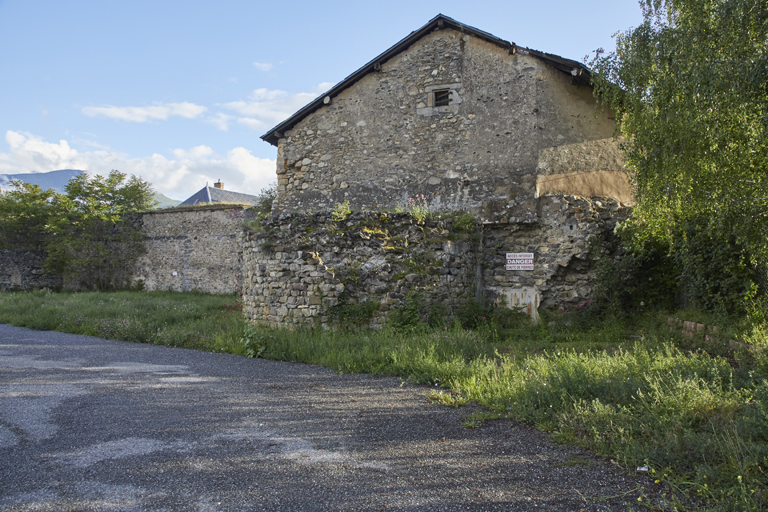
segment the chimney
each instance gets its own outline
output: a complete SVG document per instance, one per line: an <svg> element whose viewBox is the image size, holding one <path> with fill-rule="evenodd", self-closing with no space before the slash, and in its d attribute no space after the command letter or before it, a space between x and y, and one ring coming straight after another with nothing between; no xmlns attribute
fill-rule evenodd
<svg viewBox="0 0 768 512"><path fill-rule="evenodd" d="M218 189L222 189L223 191L224 185L219 178L219 180L215 183L214 182L214 187Z"/></svg>

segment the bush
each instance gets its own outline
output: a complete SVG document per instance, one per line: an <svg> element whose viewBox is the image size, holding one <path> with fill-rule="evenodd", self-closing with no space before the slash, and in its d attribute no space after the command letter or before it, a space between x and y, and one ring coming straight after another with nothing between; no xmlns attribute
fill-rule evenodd
<svg viewBox="0 0 768 512"><path fill-rule="evenodd" d="M506 307L499 306L493 303L479 303L473 300L467 302L458 310L457 319L462 328L467 329L482 329L486 328L499 329L505 329L516 328L529 325L530 321L529 317L520 309L510 309Z"/></svg>
<svg viewBox="0 0 768 512"><path fill-rule="evenodd" d="M370 301L354 302L345 292L339 299L337 305L331 307L329 312L331 317L336 319L340 328L344 330L355 330L364 329L369 327L369 322L375 313L379 308L379 304L374 301Z"/></svg>
<svg viewBox="0 0 768 512"><path fill-rule="evenodd" d="M724 233L717 226L698 219L689 219L675 233L675 245L672 257L678 269L683 303L707 311L727 316L736 316L746 312L747 300L766 293L758 287L759 275L759 268L750 262L750 257L746 245L738 241L735 236Z"/></svg>
<svg viewBox="0 0 768 512"><path fill-rule="evenodd" d="M616 227L619 258L602 257L598 264L595 283L595 303L591 304L589 309L592 316L619 315L649 309L668 310L674 308L678 290L678 272L673 259L669 256L670 248L664 239L640 236L638 228L632 219Z"/></svg>

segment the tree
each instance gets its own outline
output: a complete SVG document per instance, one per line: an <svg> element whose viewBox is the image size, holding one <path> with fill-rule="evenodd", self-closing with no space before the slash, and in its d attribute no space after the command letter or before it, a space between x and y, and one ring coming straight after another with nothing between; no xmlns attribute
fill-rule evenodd
<svg viewBox="0 0 768 512"><path fill-rule="evenodd" d="M126 181L126 175L113 170L108 177L96 176L92 178L82 173L68 182L64 195L51 190L43 191L38 186L15 182L16 189L0 195L0 231L3 247L42 248L47 254L45 265L47 271L62 273L70 285L92 289L121 288L128 284L130 267L142 250L140 226L132 215L151 208L154 202L150 184L134 176Z"/></svg>
<svg viewBox="0 0 768 512"><path fill-rule="evenodd" d="M609 55L599 50L592 64L595 70L593 81L597 97L616 112L619 125L624 135L628 170L635 187L638 204L632 219L638 235L666 240L682 264L696 260L684 254L699 246L691 240L702 234L714 244L725 244L735 250L726 252L731 260L725 269L764 268L768 255L768 4L763 0L641 0L644 18L643 25L617 35L617 50ZM747 294L757 291L753 282Z"/></svg>
<svg viewBox="0 0 768 512"><path fill-rule="evenodd" d="M39 186L15 181L11 181L12 189L0 195L0 249L18 249L38 251L42 249L44 241L44 229L54 212L54 207L52 201L56 193L51 190L42 190Z"/></svg>

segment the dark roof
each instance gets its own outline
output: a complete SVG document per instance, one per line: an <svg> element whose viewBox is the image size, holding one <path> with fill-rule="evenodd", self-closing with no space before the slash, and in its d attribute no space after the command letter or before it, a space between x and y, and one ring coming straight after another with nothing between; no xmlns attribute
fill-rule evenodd
<svg viewBox="0 0 768 512"><path fill-rule="evenodd" d="M235 192L225 190L213 187L207 186L202 189L191 196L180 204L179 206L221 202L256 205L260 199L256 196Z"/></svg>
<svg viewBox="0 0 768 512"><path fill-rule="evenodd" d="M495 44L514 53L529 54L544 61L558 70L572 76L574 83L581 85L589 85L591 76L588 68L582 63L555 55L523 47L499 38L491 34L461 23L449 17L439 14L421 28L411 33L406 37L337 84L325 93L305 106L290 117L273 128L260 138L265 141L276 146L280 137L277 133L283 133L290 129L307 116L324 105L326 97L334 97L367 74L375 70L384 62L405 50L418 40L435 29L451 28Z"/></svg>

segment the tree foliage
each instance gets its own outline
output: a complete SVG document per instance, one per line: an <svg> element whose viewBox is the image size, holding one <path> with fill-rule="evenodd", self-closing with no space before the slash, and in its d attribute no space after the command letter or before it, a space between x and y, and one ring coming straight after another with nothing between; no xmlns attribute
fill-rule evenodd
<svg viewBox="0 0 768 512"><path fill-rule="evenodd" d="M732 264L722 267L723 272L748 267L754 270L764 265L768 254L768 4L763 0L640 0L645 20L639 27L617 34L617 50L609 55L599 50L592 63L596 95L615 111L626 141L625 146L629 172L635 187L638 204L632 217L638 236L665 239L674 252L696 247L701 252L700 242L693 239L700 235L712 244L725 244ZM678 261L689 264L703 255L692 259L679 255Z"/></svg>
<svg viewBox="0 0 768 512"><path fill-rule="evenodd" d="M13 181L11 190L0 194L0 249L7 249L12 248L37 251L42 250L45 228L54 213L53 199L57 194L51 190L43 190L38 186L17 181Z"/></svg>
<svg viewBox="0 0 768 512"><path fill-rule="evenodd" d="M134 176L126 180L125 174L112 170L108 177L96 176L92 178L83 173L68 182L64 195L50 190L43 191L36 185L14 182L14 189L0 195L0 248L43 250L47 253L46 271L63 273L65 281L76 287L104 289L126 287L129 277L127 271L141 250L140 227L130 215L151 208L154 201L150 184Z"/></svg>

